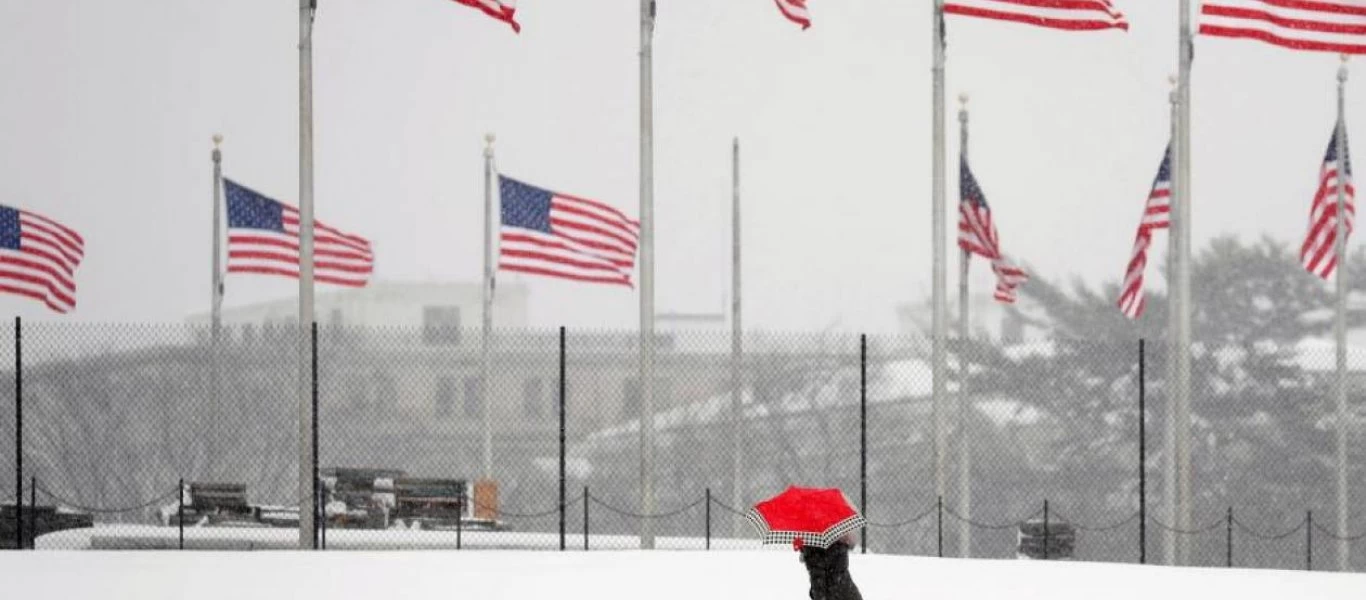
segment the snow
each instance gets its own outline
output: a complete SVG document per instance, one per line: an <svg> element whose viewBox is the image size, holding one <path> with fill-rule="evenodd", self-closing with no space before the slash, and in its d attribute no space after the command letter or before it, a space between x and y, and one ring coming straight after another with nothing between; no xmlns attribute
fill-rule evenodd
<svg viewBox="0 0 1366 600"><path fill-rule="evenodd" d="M465 549L540 550L559 547L559 533L503 531L433 531L392 529L388 530L349 529L325 532L328 550L389 550L398 549L453 550L458 546ZM177 549L179 542L178 528L149 525L108 524L56 532L40 536L35 543L39 550ZM298 533L296 529L261 527L186 527L185 532L185 548L197 550L283 550L297 547ZM593 550L625 550L639 547L639 538L632 535L591 534L589 544ZM701 550L707 546L704 538L658 537L657 548L668 550ZM758 538L735 539L712 538L713 548L742 549L760 549ZM583 535L570 529L566 534L567 547L582 549Z"/></svg>
<svg viewBox="0 0 1366 600"><path fill-rule="evenodd" d="M475 552L2 552L0 558L7 596L31 600L52 598L240 600L250 598L328 599L422 598L648 600L792 600L807 597L806 574L790 549L770 552L723 551L703 552L650 551L556 552L539 551ZM1366 598L1366 575L1231 569L1199 569L1070 562L965 560L891 556L853 555L850 572L867 600L899 598L949 599L1146 600L1153 598L1236 598L1244 600L1303 598L1322 600Z"/></svg>

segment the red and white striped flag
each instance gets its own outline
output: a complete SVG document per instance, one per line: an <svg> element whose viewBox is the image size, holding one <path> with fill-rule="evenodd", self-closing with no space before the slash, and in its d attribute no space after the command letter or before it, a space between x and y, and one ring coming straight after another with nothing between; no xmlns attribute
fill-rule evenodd
<svg viewBox="0 0 1366 600"><path fill-rule="evenodd" d="M633 286L631 277L638 241L640 224L613 207L601 202L546 190L503 176L499 176L501 223L499 269L584 282Z"/></svg>
<svg viewBox="0 0 1366 600"><path fill-rule="evenodd" d="M800 25L803 30L808 29L811 25L809 10L806 5L807 0L775 0L777 6L784 16L791 21Z"/></svg>
<svg viewBox="0 0 1366 600"><path fill-rule="evenodd" d="M515 32L520 33L520 25L514 20L516 0L453 0L458 3L479 9L491 17L509 24Z"/></svg>
<svg viewBox="0 0 1366 600"><path fill-rule="evenodd" d="M74 275L84 256L84 241L77 232L56 221L29 211L0 205L0 293L13 294L39 300L55 312L66 313L74 309L76 304L76 289Z"/></svg>
<svg viewBox="0 0 1366 600"><path fill-rule="evenodd" d="M227 272L233 273L267 274L299 279L299 246L300 219L298 209L275 200L225 178L224 183L228 219ZM365 287L373 270L373 255L369 241L362 237L340 231L314 219L314 279L318 282L351 287Z"/></svg>
<svg viewBox="0 0 1366 600"><path fill-rule="evenodd" d="M969 168L966 156L960 156L960 211L958 245L964 251L981 256L991 261L992 270L997 275L997 284L994 294L996 300L1005 303L1013 303L1016 299L1016 289L1029 278L1024 271L1007 260L1002 252L991 212L984 195Z"/></svg>
<svg viewBox="0 0 1366 600"><path fill-rule="evenodd" d="M1168 229L1170 225L1171 191L1170 162L1171 151L1170 144L1166 151L1145 206L1121 289L1118 305L1122 312L1130 319L1136 319L1143 314L1146 304L1146 299L1143 293L1144 274L1147 258L1147 251L1152 242L1153 232L1160 229Z"/></svg>
<svg viewBox="0 0 1366 600"><path fill-rule="evenodd" d="M1260 40L1267 43L1298 50L1356 54L1366 54L1366 0L1205 0L1201 10L1200 34L1212 36Z"/></svg>
<svg viewBox="0 0 1366 600"><path fill-rule="evenodd" d="M1090 31L1110 29L1128 30L1129 25L1124 15L1115 8L1111 0L947 0L943 9L946 14L1015 22L1056 29L1076 31Z"/></svg>
<svg viewBox="0 0 1366 600"><path fill-rule="evenodd" d="M1354 226L1354 198L1355 192L1350 161L1350 150L1342 160L1338 161L1337 138L1339 128L1335 127L1321 170L1319 186L1312 201L1309 229L1301 249L1301 262L1306 270L1327 280L1334 271L1338 262L1335 245L1336 240L1338 187L1339 175L1343 177L1346 194L1344 205L1346 216L1344 230L1349 236ZM1343 147L1347 146L1344 132Z"/></svg>

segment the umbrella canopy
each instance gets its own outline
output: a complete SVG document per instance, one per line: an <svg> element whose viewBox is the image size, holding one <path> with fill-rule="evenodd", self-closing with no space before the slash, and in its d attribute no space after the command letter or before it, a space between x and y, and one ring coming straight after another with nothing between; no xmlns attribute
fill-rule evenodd
<svg viewBox="0 0 1366 600"><path fill-rule="evenodd" d="M760 533L765 544L781 544L808 545L828 548L847 533L865 526L866 522L839 489L821 489L790 486L780 494L757 504L747 512L746 516Z"/></svg>

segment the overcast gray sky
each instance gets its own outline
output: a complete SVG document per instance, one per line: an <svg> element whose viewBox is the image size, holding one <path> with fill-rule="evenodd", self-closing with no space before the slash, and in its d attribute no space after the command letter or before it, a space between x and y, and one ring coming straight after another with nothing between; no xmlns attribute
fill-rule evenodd
<svg viewBox="0 0 1366 600"><path fill-rule="evenodd" d="M887 330L895 325L894 306L927 296L930 276L930 8L927 0L811 0L814 27L804 32L782 18L770 0L659 0L655 56L658 308L671 311L721 311L729 280L729 142L742 138L747 325L767 329ZM0 297L3 311L44 320L177 322L209 307L211 134L224 133L225 174L284 201L297 201L297 3L292 0L0 0L0 202L39 211L73 226L86 237L87 256L77 276L79 308L63 318L22 297ZM638 3L625 0L520 0L522 34L449 0L320 0L315 39L316 206L319 218L374 240L377 280L477 280L481 264L482 134L496 131L502 172L557 190L598 198L637 213ZM1122 0L1132 31L1071 34L1010 24L950 18L948 91L972 93L972 167L992 204L1005 249L1037 273L1098 283L1121 277L1142 207L1168 134L1167 76L1176 69L1176 0ZM1299 240L1334 117L1336 55L1296 53L1251 42L1200 38L1194 75L1194 246L1222 233ZM531 320L538 325L632 327L638 300L632 290L523 278L532 288ZM294 295L298 284L285 279L230 276L228 306ZM1349 97L1351 136L1366 141L1366 123L1359 92ZM956 197L957 124L950 114L950 198ZM1366 64L1351 65L1355 89L1366 87ZM973 285L983 290L992 280L979 263Z"/></svg>

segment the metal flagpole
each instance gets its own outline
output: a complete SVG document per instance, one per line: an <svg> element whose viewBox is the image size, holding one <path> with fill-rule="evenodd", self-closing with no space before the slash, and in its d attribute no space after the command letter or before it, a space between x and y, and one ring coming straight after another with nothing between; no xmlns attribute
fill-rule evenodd
<svg viewBox="0 0 1366 600"><path fill-rule="evenodd" d="M212 220L213 228L212 257L210 345L210 376L210 399L211 423L207 438L208 445L207 462L211 465L218 461L219 441L223 425L220 421L221 410L220 401L221 357L220 353L221 313L224 289L221 259L222 227L222 155L220 147L224 137L220 134L214 134L212 138L214 146L211 155L213 166Z"/></svg>
<svg viewBox="0 0 1366 600"><path fill-rule="evenodd" d="M960 557L969 558L971 553L971 526L968 521L971 517L971 469L972 451L968 438L968 425L969 403L967 394L970 363L967 356L970 331L969 314L969 276L970 254L966 249L960 249L959 306L958 393L955 398L956 404L958 467L958 493L960 521L959 536ZM968 145L968 113L967 109L968 95L964 93L959 95L960 109L958 117L960 124L960 153L966 157Z"/></svg>
<svg viewBox="0 0 1366 600"><path fill-rule="evenodd" d="M223 295L223 280L221 260L222 218L222 172L221 165L222 161L221 144L224 137L220 134L214 134L212 138L214 146L211 155L213 166L213 194L212 221L213 225L211 311L211 338L216 346L219 337L221 325L221 311Z"/></svg>
<svg viewBox="0 0 1366 600"><path fill-rule="evenodd" d="M1164 430L1163 451L1165 464L1163 484L1163 513L1168 523L1176 523L1176 472L1176 380L1177 317L1179 313L1176 260L1179 251L1176 210L1169 210L1169 223L1167 239L1167 277L1168 323L1166 341L1167 349L1165 362L1164 389ZM1179 158L1179 97L1176 87L1179 79L1174 75L1169 78L1172 89L1169 94L1170 112L1170 148L1172 155L1172 169ZM1172 528L1164 528L1163 541L1164 561L1169 565L1176 565L1176 535ZM1180 183L1172 171L1171 175L1169 201L1173 204L1179 200L1177 194Z"/></svg>
<svg viewBox="0 0 1366 600"><path fill-rule="evenodd" d="M946 469L945 458L946 434L944 400L946 389L945 383L946 355L945 351L947 310L946 305L946 218L945 179L946 175L945 142L945 46L943 22L943 0L933 0L933 87L932 232L933 253L932 290L932 405L934 420L935 489L937 497L944 498L946 490Z"/></svg>
<svg viewBox="0 0 1366 600"><path fill-rule="evenodd" d="M732 156L732 290L731 306L732 324L731 355L731 397L732 507L736 510L743 510L743 467L741 445L743 423L742 404L742 375L741 371L742 351L741 251L740 172L740 150L738 137L733 139ZM732 514L732 532L737 537L742 536L745 518L738 514Z"/></svg>
<svg viewBox="0 0 1366 600"><path fill-rule="evenodd" d="M299 0L300 15L299 72L300 99L299 136L300 140L299 177L299 318L295 333L298 342L299 470L299 549L315 548L317 540L314 534L315 500L313 496L314 464L312 433L312 384L310 371L307 367L311 362L310 331L313 320L314 248L313 174L312 63L312 30L317 0Z"/></svg>
<svg viewBox="0 0 1366 600"><path fill-rule="evenodd" d="M1346 390L1346 269L1346 230L1345 225L1346 181L1348 165L1345 118L1345 87L1348 75L1347 66L1348 55L1344 54L1337 75L1338 82L1337 107L1338 111L1335 136L1337 163L1337 190L1335 246L1336 267L1335 272L1336 298L1335 339L1336 353L1336 384L1335 389L1337 416L1336 439L1337 469L1337 522L1339 571L1349 571L1350 543L1347 536L1349 501L1346 428L1348 420L1348 410Z"/></svg>
<svg viewBox="0 0 1366 600"><path fill-rule="evenodd" d="M655 15L655 0L641 0L640 65L640 313L639 371L641 396L640 424L641 512L648 517L641 520L640 549L654 549L653 524L648 516L654 513L654 419L653 400L655 384L654 367L654 343L653 156L652 123L653 115L652 92L652 39Z"/></svg>
<svg viewBox="0 0 1366 600"><path fill-rule="evenodd" d="M490 398L491 394L490 373L490 349L492 337L492 308L494 277L492 251L493 183L494 165L494 134L488 132L485 136L484 163L483 273L482 292L482 315L481 362L479 392L481 397L482 439L482 474L486 483L492 479L492 421Z"/></svg>
<svg viewBox="0 0 1366 600"><path fill-rule="evenodd" d="M1179 298L1177 353L1177 418L1176 443L1178 471L1177 476L1178 528L1188 531L1192 529L1193 498L1191 428L1191 248L1192 229L1190 221L1193 196L1191 182L1191 72L1193 44L1191 21L1190 0L1181 0L1180 29L1179 111L1180 139L1178 178L1180 183L1177 189L1179 218L1173 222L1174 229L1180 231L1177 270ZM1181 564L1190 564L1190 536L1182 536L1178 542L1178 558Z"/></svg>

